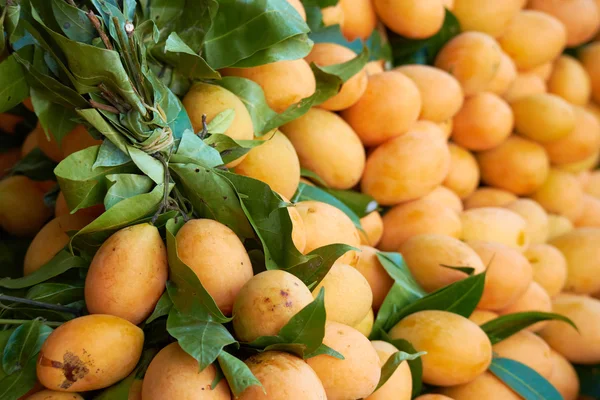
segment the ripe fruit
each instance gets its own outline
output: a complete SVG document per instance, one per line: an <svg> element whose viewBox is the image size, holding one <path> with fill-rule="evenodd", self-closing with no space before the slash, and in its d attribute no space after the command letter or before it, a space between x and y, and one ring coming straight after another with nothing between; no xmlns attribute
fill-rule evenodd
<svg viewBox="0 0 600 400"><path fill-rule="evenodd" d="M330 187L338 189L347 189L353 187L360 180L365 164L365 151L359 138L350 126L340 117L334 113L321 109L313 108L304 115L281 127L282 132L290 139L297 153L302 167L314 172L326 182ZM335 156L330 153L333 148L337 149ZM328 135L322 135L325 131Z"/></svg>
<svg viewBox="0 0 600 400"><path fill-rule="evenodd" d="M217 305L225 315L231 315L235 298L242 288L253 276L252 266L246 250L237 235L229 228L220 222L209 219L194 219L187 222L179 231L176 236L179 257L198 277L204 287L214 299Z"/></svg>
<svg viewBox="0 0 600 400"><path fill-rule="evenodd" d="M30 396L26 396L26 400L83 400L84 398L79 395L75 393L69 393L56 391L46 390L42 390Z"/></svg>
<svg viewBox="0 0 600 400"><path fill-rule="evenodd" d="M589 102L591 94L591 80L581 63L577 60L567 55L561 55L555 62L548 83L548 91L561 97L572 104L577 105L584 106Z"/></svg>
<svg viewBox="0 0 600 400"><path fill-rule="evenodd" d="M464 201L464 208L468 209L484 207L502 207L517 200L517 197L513 194L507 191L500 189L488 187L480 187Z"/></svg>
<svg viewBox="0 0 600 400"><path fill-rule="evenodd" d="M387 400L392 398L398 400L410 400L412 393L412 378L411 371L407 362L402 362L395 371L389 378L385 384L364 400ZM371 343L377 352L380 362L382 367L392 355L399 350L391 344L383 341L372 341Z"/></svg>
<svg viewBox="0 0 600 400"><path fill-rule="evenodd" d="M403 36L414 39L422 39L430 37L437 33L442 26L445 16L445 9L441 0L405 0L401 1L383 0L374 0L374 5L378 16L387 27L396 33Z"/></svg>
<svg viewBox="0 0 600 400"><path fill-rule="evenodd" d="M466 96L470 96L485 90L493 79L501 63L502 52L499 45L491 36L478 32L464 32L447 42L438 54L435 62L435 66L452 74L460 83Z"/></svg>
<svg viewBox="0 0 600 400"><path fill-rule="evenodd" d="M295 9L303 20L306 21L306 12L302 3L300 0L287 0L290 5Z"/></svg>
<svg viewBox="0 0 600 400"><path fill-rule="evenodd" d="M361 244L364 245L377 246L383 234L383 223L382 218L378 211L373 211L360 219L360 223L363 231L358 231L361 239Z"/></svg>
<svg viewBox="0 0 600 400"><path fill-rule="evenodd" d="M548 380L560 393L564 400L575 400L577 399L580 387L579 379L574 368L568 360L559 353L551 349L551 353L550 353L553 366L553 370Z"/></svg>
<svg viewBox="0 0 600 400"><path fill-rule="evenodd" d="M575 222L575 227L593 227L600 228L600 200L588 194L584 194L583 201L583 212Z"/></svg>
<svg viewBox="0 0 600 400"><path fill-rule="evenodd" d="M376 26L377 22L375 10L371 1L367 0L340 0L337 4L341 7L343 19L341 25L341 29L343 34L347 40L352 41L358 38L365 40L369 38Z"/></svg>
<svg viewBox="0 0 600 400"><path fill-rule="evenodd" d="M518 73L515 79L502 97L509 103L511 103L519 99L533 95L547 93L546 82L536 75L532 73Z"/></svg>
<svg viewBox="0 0 600 400"><path fill-rule="evenodd" d="M449 208L458 213L463 212L463 204L460 198L456 194L456 193L449 189L444 186L439 186L428 194L420 199L434 201L444 205Z"/></svg>
<svg viewBox="0 0 600 400"><path fill-rule="evenodd" d="M367 160L361 184L362 191L372 196L382 205L392 205L411 200L417 199L429 193L444 180L449 170L450 162L450 154L445 139L433 133L413 131L409 131L403 135L388 141L375 149L369 156Z"/></svg>
<svg viewBox="0 0 600 400"><path fill-rule="evenodd" d="M576 177L569 173L553 168L550 171L546 180L530 197L544 207L548 213L555 213L566 217L573 221L577 220L583 211L583 191Z"/></svg>
<svg viewBox="0 0 600 400"><path fill-rule="evenodd" d="M304 252L308 253L320 247L331 244L337 243L341 243L356 247L360 246L360 239L357 230L349 217L337 208L328 204L316 201L303 201L296 204L296 209L299 213L304 223L306 234L306 243ZM356 263L357 256L355 251L349 251L337 260L338 262L353 265Z"/></svg>
<svg viewBox="0 0 600 400"><path fill-rule="evenodd" d="M600 42L595 42L585 47L578 53L579 59L590 78L592 87L592 99L597 102L600 101Z"/></svg>
<svg viewBox="0 0 600 400"><path fill-rule="evenodd" d="M476 308L468 319L480 326L485 324L486 323L495 319L499 316L497 313L491 311L485 310L481 310L477 309Z"/></svg>
<svg viewBox="0 0 600 400"><path fill-rule="evenodd" d="M521 98L511 103L512 108L515 120L515 129L522 135L530 139L543 143L550 142L561 139L568 135L575 127L576 120L574 111L572 106L560 97L552 94L538 94Z"/></svg>
<svg viewBox="0 0 600 400"><path fill-rule="evenodd" d="M55 207L54 213L56 218L68 215L71 215L70 209L69 209L64 195L61 190L56 198ZM80 209L73 215L88 215L90 218L95 219L105 211L103 204L97 204L97 205L81 209Z"/></svg>
<svg viewBox="0 0 600 400"><path fill-rule="evenodd" d="M549 243L562 252L566 259L568 272L565 288L566 291L582 294L591 294L600 290L600 277L597 272L600 267L600 228L579 228L556 238L552 239Z"/></svg>
<svg viewBox="0 0 600 400"><path fill-rule="evenodd" d="M74 129L64 136L61 142L61 146L63 157L65 158L74 153L93 146L102 145L102 140L94 139L83 125L77 125Z"/></svg>
<svg viewBox="0 0 600 400"><path fill-rule="evenodd" d="M445 267L470 267L474 269L474 274L483 272L485 267L478 255L466 244L450 236L434 234L423 234L411 237L400 246L398 250L402 255L413 276L420 286L428 292L434 291L457 281L467 278L467 273Z"/></svg>
<svg viewBox="0 0 600 400"><path fill-rule="evenodd" d="M367 88L367 75L364 68L343 84L339 92L318 106L328 110L336 111L345 109L356 103L364 93ZM309 63L314 63L319 66L325 66L343 63L351 60L356 57L356 54L348 48L334 43L316 43L313 47L310 54L304 58Z"/></svg>
<svg viewBox="0 0 600 400"><path fill-rule="evenodd" d="M315 299L323 287L325 290L325 307L328 320L338 322L346 325L353 326L361 322L372 307L373 295L368 281L358 270L346 264L339 263L335 263L322 281L313 289L312 293Z"/></svg>
<svg viewBox="0 0 600 400"><path fill-rule="evenodd" d="M37 366L37 378L46 387L53 390L73 392L94 390L107 387L126 377L135 367L141 355L144 338L144 333L140 328L121 318L109 315L89 315L71 320L57 328L48 336L40 351Z"/></svg>
<svg viewBox="0 0 600 400"><path fill-rule="evenodd" d="M536 311L539 312L552 312L552 305L550 297L546 291L537 283L533 280L523 295L521 296L514 302L504 309L499 311L500 315L504 315L522 312ZM530 332L537 332L542 329L547 323L547 321L543 321L532 325L527 328Z"/></svg>
<svg viewBox="0 0 600 400"><path fill-rule="evenodd" d="M366 91L362 97L352 106L341 112L341 116L347 121L360 138L364 145L368 147L378 145L389 139L404 134L418 118L421 111L421 96L417 85L408 77L395 71L390 71L377 74L369 77Z"/></svg>
<svg viewBox="0 0 600 400"><path fill-rule="evenodd" d="M447 141L451 133L446 131L447 127L441 125L445 123L435 123L430 121L424 120L418 120L411 126L410 130L411 132L427 134L432 134L437 136L441 138L445 141Z"/></svg>
<svg viewBox="0 0 600 400"><path fill-rule="evenodd" d="M127 320L134 324L138 324L147 318L152 312L156 304L164 291L168 273L167 252L157 228L147 223L143 223L122 229L114 234L106 240L95 255L88 271L85 284L85 300L88 311L93 314L108 314L117 316Z"/></svg>
<svg viewBox="0 0 600 400"><path fill-rule="evenodd" d="M512 60L506 53L502 52L500 64L497 71L492 80L487 87L487 91L491 92L500 96L504 95L509 89L512 85L517 77L517 70L515 65Z"/></svg>
<svg viewBox="0 0 600 400"><path fill-rule="evenodd" d="M372 291L372 305L375 310L379 309L394 282L393 280L381 264L377 255L377 249L367 246L361 245L358 261L355 268L365 277Z"/></svg>
<svg viewBox="0 0 600 400"><path fill-rule="evenodd" d="M567 263L566 259L563 255L556 247L546 244L532 244L524 253L525 257L527 258L533 269L533 280L545 289L551 298L561 292L566 282L567 274Z"/></svg>
<svg viewBox="0 0 600 400"><path fill-rule="evenodd" d="M530 367L544 377L549 378L552 373L552 362L550 354L550 347L538 336L528 331L520 331L498 343L493 346L493 350L499 357L512 359L520 362Z"/></svg>
<svg viewBox="0 0 600 400"><path fill-rule="evenodd" d="M464 211L460 216L463 228L462 232L461 239L467 241L482 241L498 243L520 250L524 250L529 245L529 238L526 231L526 222L521 216L514 212L502 208L494 207L483 207Z"/></svg>
<svg viewBox="0 0 600 400"><path fill-rule="evenodd" d="M486 0L455 0L452 10L456 16L460 23L461 29L465 31L479 31L495 37L501 36L511 20L521 9L522 0L508 0L504 1Z"/></svg>
<svg viewBox="0 0 600 400"><path fill-rule="evenodd" d="M24 176L16 175L7 178L0 181L0 192L2 195L0 198L0 227L9 234L22 237L32 237L40 230L52 213L50 209L44 203L44 193L36 184L36 182Z"/></svg>
<svg viewBox="0 0 600 400"><path fill-rule="evenodd" d="M474 242L468 243L478 255L483 263L487 268L484 291L481 299L478 304L478 308L489 310L500 310L508 306L524 294L532 281L533 272L531 266L525 257L518 251L514 249L498 243Z"/></svg>
<svg viewBox="0 0 600 400"><path fill-rule="evenodd" d="M454 118L453 123L452 140L458 144L470 150L480 151L494 148L503 142L511 134L514 123L513 114L511 109L508 104L497 95L490 92L482 92L468 98L462 108Z"/></svg>
<svg viewBox="0 0 600 400"><path fill-rule="evenodd" d="M327 398L323 385L313 369L302 359L284 352L272 351L267 351L248 358L245 362L256 378L262 383L262 387L258 386L252 386L246 389L237 399L242 400L276 399L303 400L326 400Z"/></svg>
<svg viewBox="0 0 600 400"><path fill-rule="evenodd" d="M394 339L404 339L409 341L417 351L427 351L421 358L423 365L423 382L438 386L452 386L466 383L474 379L488 368L492 357L492 346L487 336L476 324L457 314L444 311L428 310L411 314L403 319L390 330L389 336Z"/></svg>
<svg viewBox="0 0 600 400"><path fill-rule="evenodd" d="M475 157L467 150L451 142L448 146L450 151L451 159L450 166L450 170L443 183L444 186L454 191L461 199L466 198L475 191L479 183L479 168Z"/></svg>
<svg viewBox="0 0 600 400"><path fill-rule="evenodd" d="M549 221L548 230L548 236L547 240L549 241L573 230L574 228L573 222L567 218L563 216L554 214L548 214L548 223Z"/></svg>
<svg viewBox="0 0 600 400"><path fill-rule="evenodd" d="M295 204L287 207L288 212L292 223L292 240L296 248L299 252L303 253L306 245L306 232L302 218L299 213L296 209ZM282 200L289 203L289 199L285 198L286 197L280 195L282 198Z"/></svg>
<svg viewBox="0 0 600 400"><path fill-rule="evenodd" d="M369 311L363 319L362 321L352 327L355 329L365 336L365 337L369 337L372 331L373 326L374 322L374 314L373 309L370 309Z"/></svg>
<svg viewBox="0 0 600 400"><path fill-rule="evenodd" d="M188 354L176 343L172 343L165 347L157 354L149 365L143 381L142 396L143 400L168 400L191 399L229 400L231 396L229 388L225 379L221 379L213 390L211 386L217 374L217 370L213 364L200 371L198 361ZM201 391L209 391L205 394Z"/></svg>
<svg viewBox="0 0 600 400"><path fill-rule="evenodd" d="M393 70L401 73L411 79L417 86L421 96L422 106L419 118L422 119L440 123L453 117L460 109L463 103L463 96L462 89L459 83L453 76L446 72L430 66L422 65L404 65Z"/></svg>
<svg viewBox="0 0 600 400"><path fill-rule="evenodd" d="M39 121L32 133L35 133L37 137L37 144L41 151L47 156L51 159L56 162L60 162L64 158L61 148L55 138L51 132L46 133Z"/></svg>
<svg viewBox="0 0 600 400"><path fill-rule="evenodd" d="M594 364L600 361L600 328L600 301L586 296L562 293L553 299L553 311L570 319L578 327L579 331L563 321L550 321L546 327L540 332L541 337L555 350L573 363L584 364Z"/></svg>
<svg viewBox="0 0 600 400"><path fill-rule="evenodd" d="M338 400L364 398L370 395L376 387L380 378L380 361L377 353L367 338L351 327L335 322L327 321L325 328L325 335L322 343L339 352L344 356L343 360L326 355L321 355L307 359L307 363L316 373L325 388L328 400Z"/></svg>
<svg viewBox="0 0 600 400"><path fill-rule="evenodd" d="M443 395L437 394L425 394L427 395L422 395L415 398L415 400L454 400L449 397Z"/></svg>
<svg viewBox="0 0 600 400"><path fill-rule="evenodd" d="M296 60L285 60L249 68L226 68L221 70L222 76L236 76L249 79L260 85L263 90L265 97L267 103L271 109L278 113L285 111L288 107L313 94L316 88L316 84L314 75L308 63L302 59Z"/></svg>
<svg viewBox="0 0 600 400"><path fill-rule="evenodd" d="M235 299L233 311L233 325L237 338L241 341L250 342L261 336L277 335L280 329L300 310L313 301L310 291L303 282L290 273L280 270L270 270L258 274L251 278L242 288Z"/></svg>
<svg viewBox="0 0 600 400"><path fill-rule="evenodd" d="M393 207L383 216L384 228L384 233L379 248L385 251L397 251L400 246L406 241L412 237L421 234L441 234L457 238L460 237L462 229L460 219L456 212L441 203L429 200L420 199L414 201L401 204Z"/></svg>
<svg viewBox="0 0 600 400"><path fill-rule="evenodd" d="M543 12L556 18L562 22L566 29L568 47L575 47L588 41L596 34L600 25L600 11L595 0L555 0L551 1L545 0L530 0L528 4L529 8Z"/></svg>
<svg viewBox="0 0 600 400"><path fill-rule="evenodd" d="M250 150L242 161L235 168L235 172L241 175L248 176L266 183L275 191L290 199L295 193L299 183L300 177L300 164L297 153L292 144L287 137L277 130L260 137L265 143Z"/></svg>
<svg viewBox="0 0 600 400"><path fill-rule="evenodd" d="M546 241L548 233L548 217L546 212L539 204L532 200L528 199L519 199L507 205L506 208L520 215L526 221L526 232L530 240L530 244L536 244L543 243Z"/></svg>
<svg viewBox="0 0 600 400"><path fill-rule="evenodd" d="M454 400L471 400L475 399L498 400L521 400L522 398L513 391L506 385L489 372L484 372L472 381L462 385L441 389L441 393L448 396Z"/></svg>
<svg viewBox="0 0 600 400"><path fill-rule="evenodd" d="M503 50L513 59L518 69L524 70L534 68L554 59L561 53L565 46L567 40L565 27L559 20L547 14L537 11L525 10L519 12L509 23L504 32L498 41Z"/></svg>

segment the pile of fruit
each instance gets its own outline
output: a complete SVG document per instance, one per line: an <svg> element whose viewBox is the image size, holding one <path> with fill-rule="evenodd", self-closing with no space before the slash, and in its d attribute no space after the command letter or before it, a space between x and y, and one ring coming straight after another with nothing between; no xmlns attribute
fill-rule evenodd
<svg viewBox="0 0 600 400"><path fill-rule="evenodd" d="M600 400L600 151L600 0L1 0L0 12L0 400L195 400L208 399L333 400Z"/></svg>

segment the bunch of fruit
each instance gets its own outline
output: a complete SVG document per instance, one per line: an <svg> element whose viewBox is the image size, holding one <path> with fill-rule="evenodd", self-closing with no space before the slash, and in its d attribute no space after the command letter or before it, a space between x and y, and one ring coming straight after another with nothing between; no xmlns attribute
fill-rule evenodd
<svg viewBox="0 0 600 400"><path fill-rule="evenodd" d="M149 400L226 399L432 400L600 399L600 168L600 0L266 0L262 1L124 0L8 0L1 5L0 122L0 400L81 399Z"/></svg>

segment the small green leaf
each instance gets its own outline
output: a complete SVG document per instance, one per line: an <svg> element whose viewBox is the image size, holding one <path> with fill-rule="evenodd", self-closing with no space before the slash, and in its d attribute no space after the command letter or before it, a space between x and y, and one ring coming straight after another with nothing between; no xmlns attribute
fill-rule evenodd
<svg viewBox="0 0 600 400"><path fill-rule="evenodd" d="M153 181L148 176L133 174L112 174L105 177L110 183L110 186L104 199L104 205L106 210L108 210L121 201L142 194L150 192L154 185Z"/></svg>
<svg viewBox="0 0 600 400"><path fill-rule="evenodd" d="M20 326L12 333L5 347L2 360L2 367L5 373L9 375L24 368L29 360L35 356L40 350L42 345L48 336L53 330L45 325L40 320L35 319Z"/></svg>
<svg viewBox="0 0 600 400"><path fill-rule="evenodd" d="M565 322L577 329L576 325L568 318L560 314L541 312L520 312L500 316L482 325L481 328L488 336L493 345L528 327L529 326L541 321L556 320Z"/></svg>
<svg viewBox="0 0 600 400"><path fill-rule="evenodd" d="M219 151L224 164L227 164L240 158L254 148L266 143L262 140L253 140L237 141L226 135L222 134L213 134L204 140L205 143Z"/></svg>
<svg viewBox="0 0 600 400"><path fill-rule="evenodd" d="M179 146L175 154L171 156L170 163L192 163L207 167L216 167L224 164L218 151L206 143L190 130L184 130Z"/></svg>
<svg viewBox="0 0 600 400"><path fill-rule="evenodd" d="M223 111L218 114L208 123L207 127L209 134L224 134L231 125L235 117L235 111L232 107Z"/></svg>
<svg viewBox="0 0 600 400"><path fill-rule="evenodd" d="M361 218L378 209L378 204L371 196L351 190L339 190L327 188L322 189L343 202L348 207L360 218Z"/></svg>
<svg viewBox="0 0 600 400"><path fill-rule="evenodd" d="M423 368L422 359L418 357L413 359L407 359L411 373L413 386L412 387L412 394L413 398L417 396L421 393ZM385 332L381 332L381 339L391 344L400 351L410 354L418 354L413 345L409 342L403 339L391 339Z"/></svg>
<svg viewBox="0 0 600 400"><path fill-rule="evenodd" d="M57 164L37 147L36 147L15 164L11 170L11 173L17 175L24 175L31 179L38 181L54 180L56 178L53 171Z"/></svg>
<svg viewBox="0 0 600 400"><path fill-rule="evenodd" d="M384 385L395 372L399 366L403 361L414 360L428 353L424 352L419 352L412 354L407 353L403 351L398 351L390 356L386 362L381 369L381 376L378 384L374 392L375 392Z"/></svg>
<svg viewBox="0 0 600 400"><path fill-rule="evenodd" d="M157 159L151 156L145 152L132 146L128 146L129 155L135 164L143 173L154 181L158 185L164 184L165 180L165 169L162 163Z"/></svg>
<svg viewBox="0 0 600 400"><path fill-rule="evenodd" d="M451 269L457 271L462 272L470 276L475 272L475 268L466 266L452 266L441 264L440 264L442 267Z"/></svg>
<svg viewBox="0 0 600 400"><path fill-rule="evenodd" d="M320 186L326 188L328 187L327 183L319 176L314 172L305 168L301 168L301 177L304 177L316 183Z"/></svg>
<svg viewBox="0 0 600 400"><path fill-rule="evenodd" d="M343 256L347 252L360 249L344 244L331 244L313 250L300 260L297 264L285 269L287 272L291 273L303 281L311 289L317 286L324 278L329 271L336 260Z"/></svg>
<svg viewBox="0 0 600 400"><path fill-rule="evenodd" d="M26 99L29 95L29 86L25 78L25 74L21 66L16 60L13 54L0 63L0 112L6 112Z"/></svg>
<svg viewBox="0 0 600 400"><path fill-rule="evenodd" d="M52 0L52 10L53 8L55 18L65 34L70 39L86 43L91 44L92 40L97 36L97 32L83 10L73 6L62 0Z"/></svg>
<svg viewBox="0 0 600 400"><path fill-rule="evenodd" d="M367 47L363 47L362 51L354 58L348 61L343 63L325 66L321 67L323 71L336 76L340 78L343 82L347 81L363 69L363 68L367 63L369 59L369 51Z"/></svg>
<svg viewBox="0 0 600 400"><path fill-rule="evenodd" d="M527 366L517 361L505 358L494 358L489 368L492 373L514 391L526 400L563 400L562 395L543 377L539 373Z"/></svg>
<svg viewBox="0 0 600 400"><path fill-rule="evenodd" d="M319 355L326 355L342 360L346 359L345 358L342 354L324 344L321 344L317 349L315 352L311 353L305 355L305 359L307 359L318 356Z"/></svg>
<svg viewBox="0 0 600 400"><path fill-rule="evenodd" d="M171 310L173 306L173 303L169 296L169 295L166 291L160 298L153 312L144 323L148 324L161 317L168 315Z"/></svg>
<svg viewBox="0 0 600 400"><path fill-rule="evenodd" d="M53 304L59 304L63 305L83 300L84 296L84 288L83 284L57 283L44 283L31 287L28 291L25 297L28 299Z"/></svg>
<svg viewBox="0 0 600 400"><path fill-rule="evenodd" d="M218 357L218 363L226 378L230 388L236 398L244 392L248 387L255 386L262 386L261 382L254 376L246 364L242 361L223 350Z"/></svg>
<svg viewBox="0 0 600 400"><path fill-rule="evenodd" d="M123 165L132 162L131 157L127 154L122 151L117 147L109 140L104 140L99 149L98 154L94 163L92 167L94 169L98 167L111 167Z"/></svg>

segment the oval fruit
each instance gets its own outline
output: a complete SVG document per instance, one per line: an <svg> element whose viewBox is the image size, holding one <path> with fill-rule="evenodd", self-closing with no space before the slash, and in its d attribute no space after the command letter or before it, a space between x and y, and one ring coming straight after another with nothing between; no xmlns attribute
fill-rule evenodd
<svg viewBox="0 0 600 400"><path fill-rule="evenodd" d="M402 362L388 379L385 384L364 400L387 400L392 398L396 400L410 400L412 393L412 378L411 371L407 362ZM370 343L376 350L380 360L380 364L383 368L388 359L399 350L391 344L387 342L377 340Z"/></svg>
<svg viewBox="0 0 600 400"><path fill-rule="evenodd" d="M464 211L460 216L463 228L461 238L466 241L481 241L499 243L520 250L524 250L529 245L529 238L526 230L527 226L525 221L521 216L514 212L502 208L492 207L483 207Z"/></svg>

